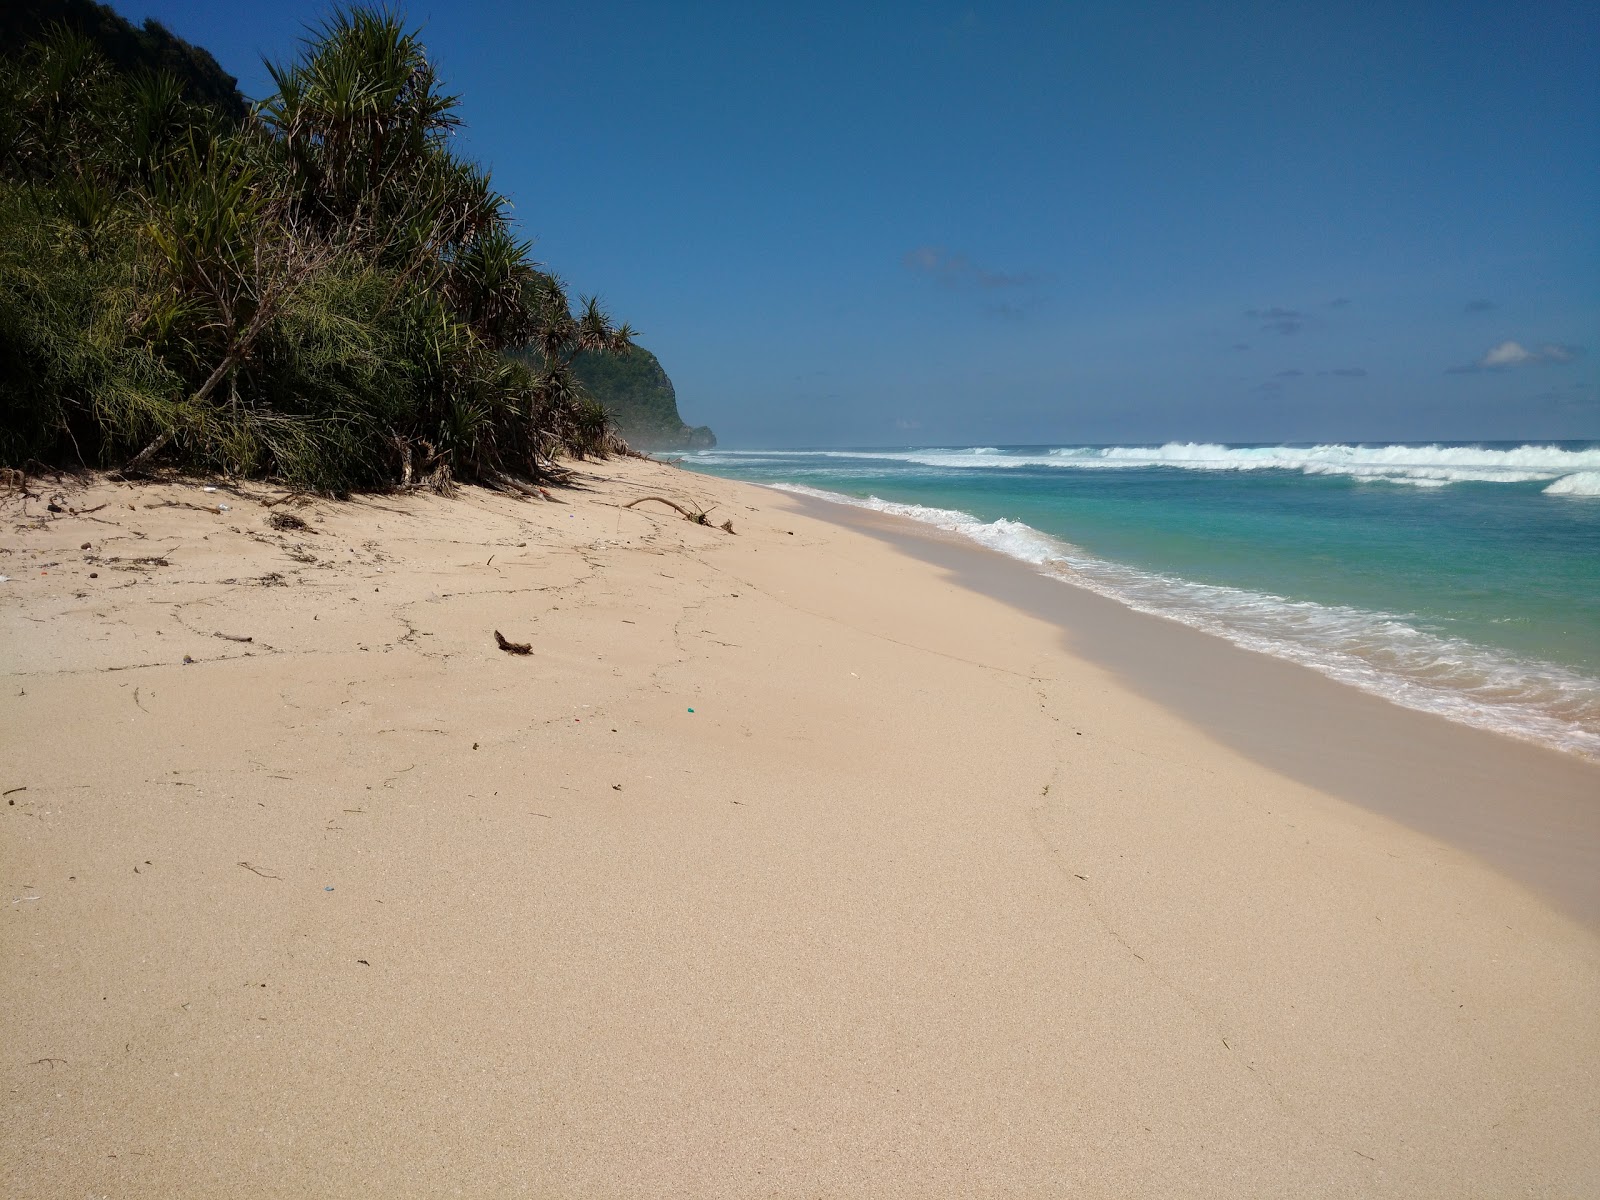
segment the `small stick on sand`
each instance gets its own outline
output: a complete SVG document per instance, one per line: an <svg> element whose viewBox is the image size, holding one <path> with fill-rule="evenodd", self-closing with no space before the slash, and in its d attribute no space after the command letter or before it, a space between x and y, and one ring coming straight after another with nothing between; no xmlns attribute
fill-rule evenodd
<svg viewBox="0 0 1600 1200"><path fill-rule="evenodd" d="M519 655L528 655L532 653L532 647L530 643L518 643L507 640L500 631L494 630L494 636L500 649L508 653Z"/></svg>

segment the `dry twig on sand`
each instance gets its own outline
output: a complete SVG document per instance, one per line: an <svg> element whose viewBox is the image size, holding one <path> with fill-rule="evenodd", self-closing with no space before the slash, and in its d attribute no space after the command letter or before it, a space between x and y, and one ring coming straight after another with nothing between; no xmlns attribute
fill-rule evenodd
<svg viewBox="0 0 1600 1200"><path fill-rule="evenodd" d="M532 653L532 647L530 643L524 643L512 642L505 638L500 631L494 630L494 637L500 649L508 653L519 655L528 655Z"/></svg>

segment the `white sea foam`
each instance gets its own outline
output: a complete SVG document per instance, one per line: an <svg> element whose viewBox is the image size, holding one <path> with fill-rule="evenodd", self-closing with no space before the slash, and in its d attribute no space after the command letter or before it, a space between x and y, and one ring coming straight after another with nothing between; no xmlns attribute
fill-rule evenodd
<svg viewBox="0 0 1600 1200"><path fill-rule="evenodd" d="M1419 629L1399 615L1292 600L1266 593L1199 583L1104 560L1020 522L1002 519L986 523L967 513L869 498L863 500L800 485L779 483L777 489L909 518L955 533L1039 568L1042 572L1116 600L1136 610L1172 620L1224 638L1242 647L1291 660L1404 706L1588 756L1600 757L1600 682L1554 664L1527 659Z"/></svg>
<svg viewBox="0 0 1600 1200"><path fill-rule="evenodd" d="M1600 478L1600 448L1570 449L1558 446L1529 444L1507 450L1474 446L1348 445L1232 447L1214 443L1170 443L1157 447L1063 447L1040 453L1006 452L994 447L892 451L711 451L700 460L710 462L766 457L893 461L942 469L1014 469L1028 467L1087 470L1169 469L1214 472L1295 471L1312 476L1342 476L1364 481L1438 488L1462 481L1507 484L1554 481L1544 492L1552 495L1595 496L1596 478Z"/></svg>
<svg viewBox="0 0 1600 1200"><path fill-rule="evenodd" d="M1556 495L1590 497L1600 497L1600 470L1586 470L1575 472L1558 479L1543 490L1545 494Z"/></svg>

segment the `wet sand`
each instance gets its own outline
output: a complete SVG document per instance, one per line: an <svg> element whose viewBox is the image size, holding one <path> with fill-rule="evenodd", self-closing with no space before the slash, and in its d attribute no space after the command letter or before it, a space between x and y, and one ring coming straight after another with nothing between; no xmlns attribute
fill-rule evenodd
<svg viewBox="0 0 1600 1200"><path fill-rule="evenodd" d="M1068 652L1107 668L1140 693L1179 713L1210 736L1285 775L1464 848L1547 897L1593 928L1600 929L1600 763L1391 704L1294 663L1241 649L1213 636L1133 610L959 537L904 519L808 497L795 497L804 509L826 520L862 530L945 571L951 580L1058 625Z"/></svg>

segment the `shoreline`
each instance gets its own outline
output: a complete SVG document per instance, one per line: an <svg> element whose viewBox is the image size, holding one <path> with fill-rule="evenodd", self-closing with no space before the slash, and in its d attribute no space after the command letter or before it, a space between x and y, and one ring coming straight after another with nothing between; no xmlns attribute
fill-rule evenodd
<svg viewBox="0 0 1600 1200"><path fill-rule="evenodd" d="M9 1020L0 1192L159 1196L449 1193L585 1196L1316 1195L1592 1194L1600 1184L1593 1081L1600 1069L1600 936L1476 856L1254 759L1095 657L1115 626L1149 648L1150 628L1106 617L1067 645L1058 621L966 586L989 568L817 517L793 496L647 462L588 463L550 505L477 490L281 504L262 484L205 494L196 483L94 484L53 515L6 499L0 555L0 724L5 742L0 873L8 961L0 992ZM734 534L627 502L652 494L712 502ZM502 653L494 631L532 652Z"/></svg>
<svg viewBox="0 0 1600 1200"><path fill-rule="evenodd" d="M1057 625L1070 652L1106 667L1122 682L1168 708L1221 742L1284 775L1389 817L1474 854L1595 929L1600 923L1600 761L1413 709L1327 677L1312 669L1134 609L991 549L912 520L802 494L786 493L817 517L868 533L949 573L959 584Z"/></svg>
<svg viewBox="0 0 1600 1200"><path fill-rule="evenodd" d="M1566 584L1575 626L1541 649L1516 648L1486 632L1480 607L1476 634L1442 627L1467 613L1445 615L1439 605L1454 606L1432 583L1411 598L1335 600L1325 586L1285 593L1261 577L1224 583L1192 563L1174 569L1102 556L1078 544L1079 532L1038 511L1039 528L1010 516L1043 502L1039 478L1025 477L1013 499L928 495L914 469L908 477L911 495L897 481L899 465L878 480L899 499L849 493L799 482L808 468L804 452L757 452L748 471L734 457L713 458L692 467L737 479L885 514L905 517L1002 553L1139 611L1210 633L1245 649L1281 657L1400 705L1600 762L1600 663L1579 631L1588 618L1589 591ZM1591 506L1557 500L1551 518L1583 524ZM1274 540L1281 532L1264 540L1265 558L1290 567L1297 552ZM952 463L1005 461L996 450L950 454ZM1372 573L1347 544L1333 556L1358 575ZM1431 503L1432 491L1408 487L1384 501ZM1003 482L1008 473L969 471L964 485ZM1469 539L1451 552L1458 565L1482 559ZM1577 527L1560 526L1556 540L1581 559L1583 549L1572 540ZM1562 608L1546 595L1544 621L1552 628L1563 625ZM885 459L938 465L942 456L884 455ZM1478 591L1472 580L1457 578L1453 595L1469 598ZM1068 471L1057 473L1070 492L1085 481ZM795 454L788 479L778 474L783 453ZM1167 481L1181 490L1209 480L1204 472L1198 479ZM1559 563L1532 561L1559 577L1566 573ZM1230 556L1242 549L1236 537L1225 537ZM1500 614L1489 621L1495 626L1520 624ZM1499 602L1517 604L1511 595L1499 595ZM1026 466L1050 460L1022 458ZM981 509L993 522L965 509Z"/></svg>

